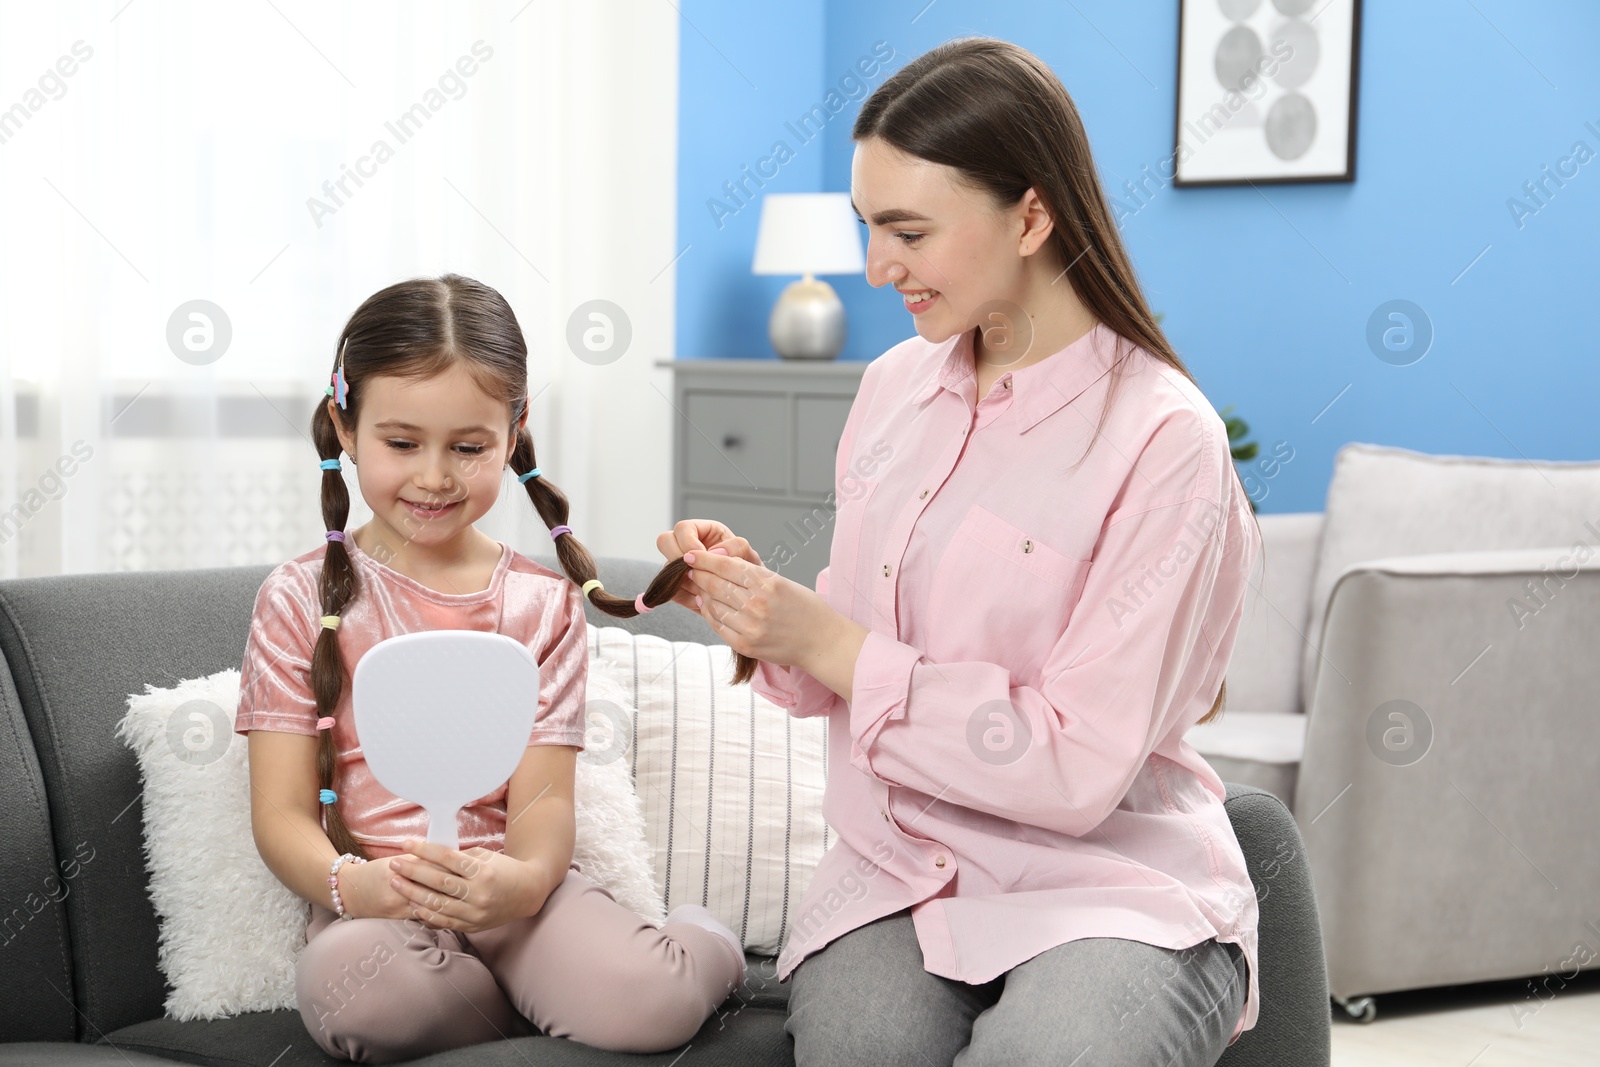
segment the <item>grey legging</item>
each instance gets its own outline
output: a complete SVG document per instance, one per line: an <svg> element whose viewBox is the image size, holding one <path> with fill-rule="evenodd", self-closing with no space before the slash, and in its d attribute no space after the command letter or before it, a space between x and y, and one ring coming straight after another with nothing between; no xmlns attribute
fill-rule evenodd
<svg viewBox="0 0 1600 1067"><path fill-rule="evenodd" d="M802 962L793 974L787 1030L793 1037L797 1067L865 1065L1060 1066L1212 1067L1220 1056L1239 1017L1247 990L1247 965L1238 946L1210 940L1180 951L1117 938L1086 938L1051 948L985 984L974 985L927 973L910 914L902 911L853 930Z"/></svg>

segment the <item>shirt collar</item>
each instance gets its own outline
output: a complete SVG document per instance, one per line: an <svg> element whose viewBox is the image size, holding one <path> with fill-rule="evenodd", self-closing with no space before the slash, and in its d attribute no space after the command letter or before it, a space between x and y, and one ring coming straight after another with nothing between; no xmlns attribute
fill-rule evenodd
<svg viewBox="0 0 1600 1067"><path fill-rule="evenodd" d="M1000 380L1011 376L1013 423L1017 432L1022 433L1076 399L1083 391L1110 370L1115 358L1116 332L1098 321L1086 334L1043 360L1001 375ZM942 343L936 351L943 352L940 364L913 396L913 402L921 406L943 389L959 393L961 381L973 375L972 330L967 330Z"/></svg>

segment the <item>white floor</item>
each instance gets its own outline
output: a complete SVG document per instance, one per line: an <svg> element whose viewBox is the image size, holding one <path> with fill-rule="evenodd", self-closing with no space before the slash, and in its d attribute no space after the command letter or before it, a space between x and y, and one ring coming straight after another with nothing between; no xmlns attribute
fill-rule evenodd
<svg viewBox="0 0 1600 1067"><path fill-rule="evenodd" d="M1560 988L1556 979L1549 980L1556 992L1534 997L1526 980L1378 996L1378 1017L1368 1025L1343 1020L1343 1009L1337 1009L1332 1032L1333 1067L1594 1067L1600 1063L1600 972L1587 970Z"/></svg>

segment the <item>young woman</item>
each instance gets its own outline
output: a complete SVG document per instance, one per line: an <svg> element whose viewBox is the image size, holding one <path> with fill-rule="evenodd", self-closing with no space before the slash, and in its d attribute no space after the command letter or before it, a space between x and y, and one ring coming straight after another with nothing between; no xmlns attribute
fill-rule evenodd
<svg viewBox="0 0 1600 1067"><path fill-rule="evenodd" d="M831 716L826 816L838 833L797 910L777 967L794 981L788 1024L798 1063L1210 1064L1257 1016L1257 900L1213 770L1183 739L1190 725L1216 715L1260 536L1233 464L1223 424L1155 323L1114 225L1078 114L1062 84L1039 58L1007 42L968 38L943 45L907 64L867 99L855 124L851 196L868 229L868 282L898 290L917 333L867 366L837 453L838 507L829 563L812 591L765 568L748 542L717 522L685 520L657 544L692 567L680 602L695 606L737 652L758 659L755 689L796 716Z"/></svg>

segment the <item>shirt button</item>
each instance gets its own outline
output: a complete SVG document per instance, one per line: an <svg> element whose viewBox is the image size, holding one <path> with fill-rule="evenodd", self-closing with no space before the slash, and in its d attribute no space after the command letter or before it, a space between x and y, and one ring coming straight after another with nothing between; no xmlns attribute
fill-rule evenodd
<svg viewBox="0 0 1600 1067"><path fill-rule="evenodd" d="M925 499L928 495L928 490L924 489L919 495L919 499Z"/></svg>
<svg viewBox="0 0 1600 1067"><path fill-rule="evenodd" d="M1023 549L1025 553L1031 553L1033 550L1033 544L1030 538L1023 541Z"/></svg>
<svg viewBox="0 0 1600 1067"><path fill-rule="evenodd" d="M942 869L946 864L946 859L942 854L936 857L934 862L935 866Z"/></svg>
<svg viewBox="0 0 1600 1067"><path fill-rule="evenodd" d="M889 821L889 816L886 810L880 807L880 813L885 821Z"/></svg>
<svg viewBox="0 0 1600 1067"><path fill-rule="evenodd" d="M887 564L883 564L883 573L885 577L889 577L891 573L891 567Z"/></svg>
<svg viewBox="0 0 1600 1067"><path fill-rule="evenodd" d="M1011 388L1011 381L1009 378L1004 381L1004 388L1009 389Z"/></svg>

